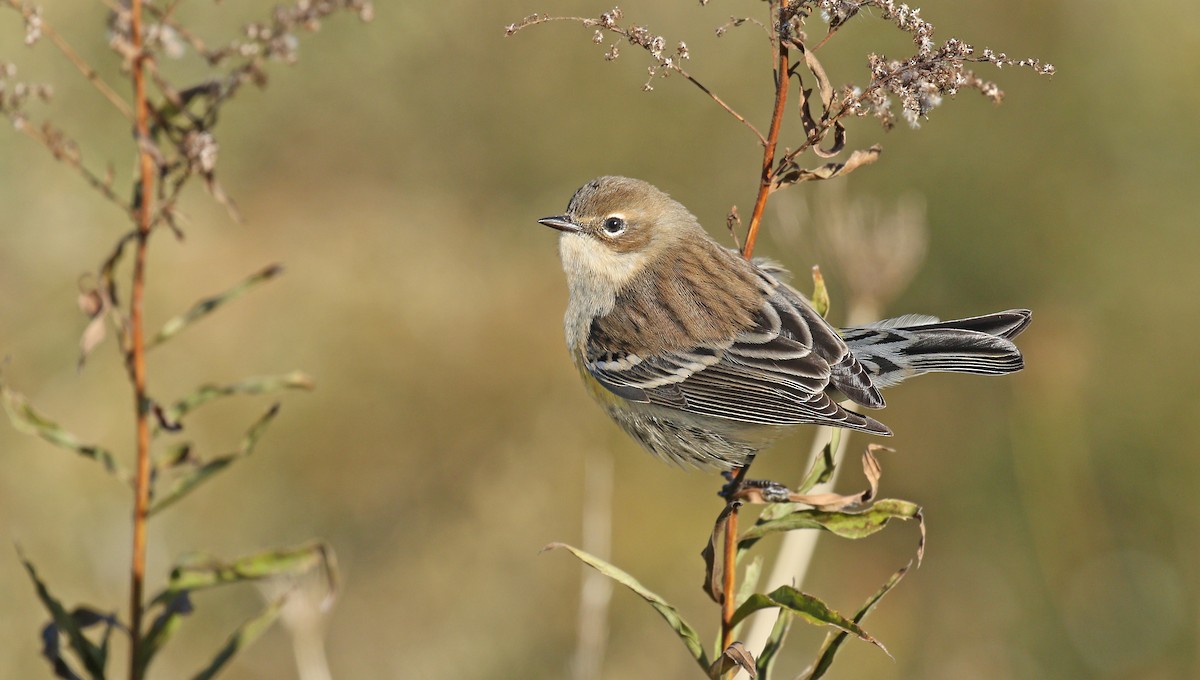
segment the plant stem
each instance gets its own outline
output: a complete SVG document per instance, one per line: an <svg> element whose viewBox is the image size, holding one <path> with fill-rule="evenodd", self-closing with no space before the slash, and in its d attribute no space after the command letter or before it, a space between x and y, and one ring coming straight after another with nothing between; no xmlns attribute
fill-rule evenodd
<svg viewBox="0 0 1200 680"><path fill-rule="evenodd" d="M747 260L751 258L768 196L771 191L775 153L788 94L790 57L786 42L781 35L784 29L784 8L772 2L771 13L777 16L776 60L774 65L775 75L775 102L772 117L765 144L759 190L749 224L742 254ZM724 534L723 557L724 562L721 637L721 650L727 649L733 641L733 627L731 623L736 606L736 551L738 528L738 514L736 508L729 516ZM751 460L745 465L737 469L730 487L731 495L739 489L747 473Z"/></svg>
<svg viewBox="0 0 1200 680"><path fill-rule="evenodd" d="M777 40L777 60L775 66L776 94L774 108L766 142L764 148L763 162L758 193L747 231L747 236L742 251L743 256L749 259L753 251L768 196L771 192L774 161L783 114L786 106L790 79L789 70L789 54L786 42L779 36Z"/></svg>
<svg viewBox="0 0 1200 680"><path fill-rule="evenodd" d="M140 178L138 183L135 219L137 227L137 240L130 300L130 320L132 343L129 359L134 390L136 421L136 461L131 572L130 621L131 652L129 673L131 680L141 680L143 674L141 661L143 601L149 497L150 459L149 403L146 394L146 369L143 306L147 244L152 216L154 162L147 148L149 141L149 109L146 97L142 35L142 0L132 0L130 11L132 40L134 52L133 74L135 121L139 153Z"/></svg>

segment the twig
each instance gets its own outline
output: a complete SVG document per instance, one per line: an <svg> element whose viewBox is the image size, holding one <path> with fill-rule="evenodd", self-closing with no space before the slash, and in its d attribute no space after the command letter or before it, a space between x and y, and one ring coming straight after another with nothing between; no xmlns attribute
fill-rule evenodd
<svg viewBox="0 0 1200 680"><path fill-rule="evenodd" d="M142 0L133 0L130 9L132 42L134 57L132 66L140 172L136 209L137 237L130 305L132 345L129 360L133 377L135 397L137 454L136 461L130 605L130 680L141 680L144 666L141 662L144 577L145 573L147 524L149 507L150 451L149 401L146 395L146 369L143 307L147 242L150 234L155 164L149 149L149 108L146 91L142 37Z"/></svg>
<svg viewBox="0 0 1200 680"><path fill-rule="evenodd" d="M127 103L101 79L95 71L43 18L40 25L41 33L49 39L102 95L128 119L132 120L134 116ZM24 17L29 18L30 10L17 0L7 0L7 4L14 9L22 13Z"/></svg>
<svg viewBox="0 0 1200 680"><path fill-rule="evenodd" d="M726 525L723 544L723 562L724 566L722 587L723 593L721 619L721 650L727 649L733 642L733 631L734 627L731 623L736 607L736 554L738 530L738 511L736 506L730 511ZM726 503L732 503L737 491L741 489L752 460L748 460L745 465L737 468L731 481L726 488Z"/></svg>
<svg viewBox="0 0 1200 680"><path fill-rule="evenodd" d="M65 153L61 147L45 132L45 124L41 131L23 119L15 119L13 123L14 127L45 147L56 159L64 162L76 170L86 183L123 211L133 220L135 214L133 209L113 191L111 184L111 178L102 179L84 166L78 153ZM68 144L75 144L68 140Z"/></svg>
<svg viewBox="0 0 1200 680"><path fill-rule="evenodd" d="M775 65L776 92L775 103L770 126L765 144L759 190L748 227L746 239L742 251L743 256L749 259L752 255L767 199L772 189L772 176L774 161L783 114L786 106L789 81L789 54L786 42L782 38L777 41L777 59ZM781 8L780 24L779 31L784 30Z"/></svg>
<svg viewBox="0 0 1200 680"><path fill-rule="evenodd" d="M768 196L771 192L775 153L787 98L788 87L790 80L789 68L790 60L787 43L780 35L776 41L775 82L776 88L775 103L768 135L764 142L764 153L758 193L741 254L747 259L751 258ZM736 508L729 516L725 529L723 557L724 563L721 626L722 633L721 649L726 649L733 643L733 629L732 620L736 607L736 554L738 527L738 515ZM727 503L741 487L753 460L748 460L745 465L738 468L728 489ZM777 31L781 32L785 30L784 8L771 2L771 14L778 17Z"/></svg>
<svg viewBox="0 0 1200 680"><path fill-rule="evenodd" d="M658 69L666 68L679 74L707 95L724 110L754 133L761 145L766 146L768 141L756 127L706 86L680 66L680 60L685 57L667 59L661 56L660 52L653 52L652 43L645 39L651 34L642 27L625 28L615 22L621 17L618 9L597 18L576 16L546 16L538 14L532 15L518 23L510 24L506 29L506 35L510 36L527 27L547 22L562 21L579 23L586 27L609 31L626 39L632 44L640 46L652 53L659 63L657 67L652 67L651 80L655 76ZM611 59L618 53L613 50ZM681 54L684 49L681 42Z"/></svg>
<svg viewBox="0 0 1200 680"><path fill-rule="evenodd" d="M693 77L678 65L671 67L682 76L710 97L717 104L732 116L747 127L755 134L759 141L764 147L768 145L768 141L755 126L739 113L728 105L718 96L708 88Z"/></svg>

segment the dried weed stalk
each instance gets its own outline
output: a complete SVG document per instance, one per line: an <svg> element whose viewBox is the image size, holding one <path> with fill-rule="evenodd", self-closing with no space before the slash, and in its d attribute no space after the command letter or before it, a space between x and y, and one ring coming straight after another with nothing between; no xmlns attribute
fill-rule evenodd
<svg viewBox="0 0 1200 680"><path fill-rule="evenodd" d="M218 397L311 388L311 380L301 373L251 379L228 385L205 385L172 403L162 400L148 388L146 353L246 291L280 274L281 268L273 264L234 287L204 300L171 321L153 337L146 337L144 310L148 240L164 226L182 240L178 200L185 187L198 177L213 198L237 218L236 207L217 180L219 148L215 130L220 111L245 85L266 86L268 64L296 62L301 34L318 30L323 20L337 13L351 13L366 21L373 17L373 6L365 0L300 0L276 7L264 21L245 25L240 38L213 48L173 16L181 0L152 4L147 0L100 0L108 9L108 47L120 57L119 76L131 80L133 96L127 100L96 70L47 20L42 7L22 0L0 0L0 7L17 11L24 20L24 43L34 48L47 39L133 128L138 164L128 183L118 181L110 162L100 172L87 162L79 142L47 118L37 120L33 107L52 102L53 87L19 80L15 64L0 60L0 113L18 131L36 141L130 219L133 228L120 236L95 273L81 277L80 306L90 320L80 339L80 369L112 325L132 389L136 435L133 472L127 471L117 455L98 445L82 442L59 424L37 412L19 393L0 383L5 408L16 427L102 464L106 471L133 486L134 502L129 615L127 621L84 605L69 610L54 598L29 561L21 557L52 620L43 630L44 654L59 678L104 678L112 632L126 633L130 641L129 678L142 678L153 658L191 608L189 595L196 590L250 580L286 577L318 569L331 570L331 552L320 543L267 552L227 563L214 560L177 566L163 591L148 601L144 594L148 518L179 500L237 460L249 456L278 411L278 403L252 423L233 452L202 458L188 441L177 441L151 456L154 439L184 436L186 414ZM211 677L283 612L285 592L255 618L242 625L197 677ZM197 82L175 84L159 67L164 59L194 59L207 68L208 76ZM133 263L127 295L118 283L117 269L131 249ZM157 612L148 626L146 616Z"/></svg>

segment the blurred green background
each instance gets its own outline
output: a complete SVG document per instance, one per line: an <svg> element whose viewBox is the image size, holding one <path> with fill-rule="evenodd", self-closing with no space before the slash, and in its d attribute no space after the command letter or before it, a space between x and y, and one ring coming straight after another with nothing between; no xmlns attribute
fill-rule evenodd
<svg viewBox="0 0 1200 680"><path fill-rule="evenodd" d="M151 392L169 400L200 383L302 369L315 376L317 391L284 395L282 413L255 454L151 524L150 587L160 586L176 555L194 549L228 557L319 536L336 548L345 587L327 622L328 661L336 678L568 678L582 570L567 554L537 554L548 541L580 542L585 459L610 455L615 466L612 559L678 606L709 639L718 613L702 593L700 552L719 506L715 474L674 470L637 450L587 399L564 351L560 321L566 298L553 235L533 221L561 210L577 185L600 173L645 177L684 202L719 239L730 204L750 212L760 156L751 135L678 76L641 93L648 59L631 45L610 65L582 27L557 23L504 38L504 26L533 11L595 16L601 2L378 2L373 24L339 16L303 42L298 66L276 65L267 91L246 91L222 114L220 177L246 218L236 225L195 186L185 202L185 243L161 234L151 246L148 310L150 328L273 261L288 274L154 352L149 365ZM1057 76L981 68L1009 94L999 109L972 92L935 110L919 131L852 123L851 144L884 143L883 159L847 179L845 194L889 203L914 192L927 202L929 241L926 263L884 313L921 312L954 317L1025 305L1036 319L1022 339L1028 370L1003 380L935 375L890 392L884 420L898 433L884 462L883 494L921 502L930 524L926 560L873 614L867 627L896 657L851 643L833 667L836 678L1200 678L1200 510L1191 495L1200 487L1200 304L1195 204L1200 111L1200 4L1162 2L933 2L922 6L942 37L1055 63ZM131 449L130 396L110 339L77 374L77 284L127 227L120 215L26 137L0 133L0 345L6 381L85 440ZM22 547L60 598L126 613L129 492L90 463L23 435L0 422L0 534ZM690 47L689 70L764 128L770 107L769 50L756 27L712 37L728 16L761 13L762 2L629 2L625 16ZM93 170L111 160L122 183L133 166L127 126L47 42L28 50L17 13L0 11L0 59L17 63L21 77L55 83L56 102L37 108L78 138ZM823 539L805 589L851 611L913 553L915 526L895 526L865 542ZM696 678L692 661L654 612L620 590L612 599L603 678ZM46 677L37 631L46 617L12 549L0 561L0 678ZM249 587L202 596L155 675L178 678L199 667L263 598ZM818 248L820 225L787 223L788 205L816 191L802 184L770 209L760 251L801 272L826 264L836 320L844 318L848 285ZM865 53L909 54L903 35L866 16L821 50L834 82L865 81ZM117 86L100 3L49 2L45 17ZM189 424L203 454L229 450L270 400L245 397L209 407ZM292 639L278 626L236 660L226 678L293 678ZM178 13L215 44L271 5L190 1ZM757 474L793 481L802 474L805 434L784 442L756 465ZM784 676L810 661L823 633L796 625ZM166 64L188 80L195 66ZM855 463L843 487L861 484Z"/></svg>

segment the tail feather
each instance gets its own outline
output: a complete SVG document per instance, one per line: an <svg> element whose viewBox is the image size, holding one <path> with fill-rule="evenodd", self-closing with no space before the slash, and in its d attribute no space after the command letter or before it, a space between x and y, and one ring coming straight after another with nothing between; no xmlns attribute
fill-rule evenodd
<svg viewBox="0 0 1200 680"><path fill-rule="evenodd" d="M1010 340L1024 330L1031 321L1031 312L1027 310L1011 310L993 314L943 322L931 317L910 315L842 331L843 338L857 359L871 375L872 381L878 388L889 387L910 377L930 372L953 372L987 375L1001 375L1021 370L1023 363L1021 352Z"/></svg>

